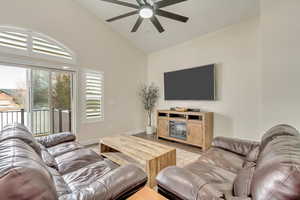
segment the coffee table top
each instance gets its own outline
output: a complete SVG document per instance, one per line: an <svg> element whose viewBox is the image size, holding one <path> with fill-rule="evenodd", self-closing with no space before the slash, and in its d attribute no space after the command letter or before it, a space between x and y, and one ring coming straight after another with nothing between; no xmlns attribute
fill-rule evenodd
<svg viewBox="0 0 300 200"><path fill-rule="evenodd" d="M118 136L114 136L102 138L100 142L101 143L111 147L116 150L122 152L122 153L135 158L135 159L143 161L152 160L164 154L174 150L176 149L159 143L139 138L140 137L130 136L120 135Z"/></svg>

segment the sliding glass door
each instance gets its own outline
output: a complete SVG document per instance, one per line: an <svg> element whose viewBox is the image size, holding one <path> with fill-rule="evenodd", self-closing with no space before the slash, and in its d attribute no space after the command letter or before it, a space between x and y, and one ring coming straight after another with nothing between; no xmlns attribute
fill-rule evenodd
<svg viewBox="0 0 300 200"><path fill-rule="evenodd" d="M0 82L0 130L7 124L14 123L21 123L27 125L35 135L44 135L67 131L72 131L73 124L72 120L73 100L73 72L48 69L4 66L0 66L0 79L4 80ZM7 79L11 81L3 81Z"/></svg>
<svg viewBox="0 0 300 200"><path fill-rule="evenodd" d="M31 106L31 125L32 129L35 134L50 134L67 131L72 131L72 84L73 76L71 72L35 69L31 70L31 99L32 97Z"/></svg>

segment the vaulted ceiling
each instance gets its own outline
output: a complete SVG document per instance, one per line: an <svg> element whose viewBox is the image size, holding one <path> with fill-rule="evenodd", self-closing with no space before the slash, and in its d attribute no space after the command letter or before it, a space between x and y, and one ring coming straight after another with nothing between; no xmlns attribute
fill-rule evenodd
<svg viewBox="0 0 300 200"><path fill-rule="evenodd" d="M122 35L130 40L136 47L148 53L162 49L194 38L201 35L216 31L225 27L259 15L259 0L189 0L185 2L164 8L164 10L177 13L189 17L190 19L187 23L183 23L175 21L162 17L157 16L166 31L162 33L159 33L148 19L144 21L139 29L135 34L130 32L136 21L138 16L136 15L132 16L116 21L109 23L104 20L132 11L133 9L113 4L99 0L76 0L81 4L100 18L99 19L106 23ZM136 4L136 0L120 0L123 1Z"/></svg>

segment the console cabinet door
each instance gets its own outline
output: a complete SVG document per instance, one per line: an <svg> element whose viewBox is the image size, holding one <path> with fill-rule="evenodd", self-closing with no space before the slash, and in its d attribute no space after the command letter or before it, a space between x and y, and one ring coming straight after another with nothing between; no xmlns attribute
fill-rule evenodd
<svg viewBox="0 0 300 200"><path fill-rule="evenodd" d="M158 136L169 136L169 121L164 119L159 119L158 122Z"/></svg>
<svg viewBox="0 0 300 200"><path fill-rule="evenodd" d="M187 126L188 126L188 139L187 137L188 142L192 144L197 146L201 146L202 148L203 140L203 128L202 123L193 123L189 122Z"/></svg>

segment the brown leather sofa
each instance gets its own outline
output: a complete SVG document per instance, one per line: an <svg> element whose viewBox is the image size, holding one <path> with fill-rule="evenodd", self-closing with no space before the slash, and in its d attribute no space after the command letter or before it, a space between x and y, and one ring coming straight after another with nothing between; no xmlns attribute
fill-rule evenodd
<svg viewBox="0 0 300 200"><path fill-rule="evenodd" d="M300 136L297 130L290 126L286 125L279 125L269 130L262 138L261 143L249 141L219 137L214 139L213 143L213 147L203 154L197 161L182 168L176 167L169 167L162 171L157 177L158 189L160 193L172 200L218 200L222 199L239 200L300 200Z"/></svg>
<svg viewBox="0 0 300 200"><path fill-rule="evenodd" d="M147 179L146 175L142 170L135 166L131 165L120 167L110 161L105 159L89 149L75 142L75 136L70 133L63 133L36 138L22 125L8 125L0 132L0 199L5 200L104 200L125 199L145 185Z"/></svg>

